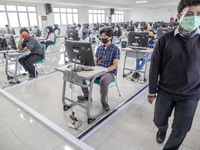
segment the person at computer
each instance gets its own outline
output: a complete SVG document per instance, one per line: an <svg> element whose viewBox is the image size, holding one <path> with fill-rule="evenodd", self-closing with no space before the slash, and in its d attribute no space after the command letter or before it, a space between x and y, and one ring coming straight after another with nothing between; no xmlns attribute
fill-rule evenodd
<svg viewBox="0 0 200 150"><path fill-rule="evenodd" d="M10 28L9 25L5 25L6 31L7 29L8 34L12 34L15 35L15 31L14 28Z"/></svg>
<svg viewBox="0 0 200 150"><path fill-rule="evenodd" d="M40 45L36 40L35 38L29 35L29 32L27 28L21 28L20 30L20 34L21 36L19 40L18 46L19 50L28 51L31 53L27 56L23 57L19 59L19 62L28 73L30 78L34 78L38 76L38 72L34 70L36 69L35 68L33 64L38 61L42 60L43 56L43 51Z"/></svg>
<svg viewBox="0 0 200 150"><path fill-rule="evenodd" d="M32 30L33 33L36 37L40 37L41 36L41 32L39 28L37 27L39 26L34 25L34 28Z"/></svg>
<svg viewBox="0 0 200 150"><path fill-rule="evenodd" d="M151 59L151 55L153 54L150 54L148 60L147 58L143 59L139 58L136 59L136 70L132 76L133 78L138 79L139 79L141 75L140 75L139 71L142 70L146 62ZM148 48L152 48L152 50L155 46L156 42L154 35L154 31L153 30L149 30L149 39Z"/></svg>
<svg viewBox="0 0 200 150"><path fill-rule="evenodd" d="M78 24L78 37L80 41L81 39L83 34L82 31L81 24Z"/></svg>
<svg viewBox="0 0 200 150"><path fill-rule="evenodd" d="M46 28L48 34L46 40L45 41L41 41L40 43L45 44L46 50L47 48L50 44L53 44L55 40L55 36L53 28L51 26L47 26L47 30Z"/></svg>
<svg viewBox="0 0 200 150"><path fill-rule="evenodd" d="M100 66L107 68L107 72L103 75L100 78L100 90L101 98L100 98L102 106L105 111L108 111L110 108L107 102L106 103L106 99L108 92L108 87L109 83L113 80L115 75L117 72L117 67L120 57L120 49L113 44L112 45L113 31L111 28L104 28L100 30L100 33L102 40L103 45L99 46L96 52L95 57L95 65ZM77 97L79 101L89 100L88 99L88 95L89 93L88 88L82 88L82 89L84 96L79 96ZM84 84L87 84L85 83L87 82L83 81Z"/></svg>
<svg viewBox="0 0 200 150"><path fill-rule="evenodd" d="M89 43L89 31L88 30L84 28L82 31L82 36L81 40L82 42L86 42Z"/></svg>
<svg viewBox="0 0 200 150"><path fill-rule="evenodd" d="M7 45L6 41L4 37L4 34L2 33L0 33L0 50L7 50Z"/></svg>
<svg viewBox="0 0 200 150"><path fill-rule="evenodd" d="M57 38L59 37L60 31L60 30L57 24L54 24L53 27L54 33Z"/></svg>
<svg viewBox="0 0 200 150"><path fill-rule="evenodd" d="M120 43L121 37L122 37L122 33L120 27L117 25L116 25L114 33L114 38L113 43L116 44L116 43Z"/></svg>

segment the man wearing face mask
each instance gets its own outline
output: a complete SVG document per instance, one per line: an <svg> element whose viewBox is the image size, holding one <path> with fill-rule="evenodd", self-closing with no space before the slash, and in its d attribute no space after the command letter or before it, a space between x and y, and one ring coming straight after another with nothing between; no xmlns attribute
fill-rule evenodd
<svg viewBox="0 0 200 150"><path fill-rule="evenodd" d="M33 64L38 61L43 59L43 51L39 43L33 37L29 35L29 31L25 28L21 28L20 31L20 35L21 35L18 46L19 50L30 51L30 55L23 57L19 59L19 62L29 74L30 79L31 78L33 78L37 77L38 73L35 74L35 68Z"/></svg>
<svg viewBox="0 0 200 150"><path fill-rule="evenodd" d="M102 40L103 45L98 47L98 48L95 55L95 65L100 66L107 68L108 71L103 75L100 78L100 84L101 102L102 106L105 111L108 111L110 108L106 101L106 97L108 93L108 87L109 83L113 80L115 75L117 72L117 68L118 62L120 58L120 51L113 43L112 45L113 30L110 28L105 28L101 29L100 33ZM78 96L78 100L81 101L88 100L88 96L89 92L87 88L82 88L82 89L84 96Z"/></svg>
<svg viewBox="0 0 200 150"><path fill-rule="evenodd" d="M200 51L200 2L199 0L181 0L178 7L178 13L177 17L180 23L179 28L174 31L168 33L158 39L157 43L152 56L151 63L149 78L149 90L148 99L149 103L153 102L157 95L155 106L154 117L154 122L158 129L156 136L157 143L162 143L165 139L166 134L168 126L168 119L171 115L171 114L174 109L174 118L172 126L172 130L170 135L163 149L166 150L177 150L182 143L188 131L190 130L195 112L200 96Z"/></svg>

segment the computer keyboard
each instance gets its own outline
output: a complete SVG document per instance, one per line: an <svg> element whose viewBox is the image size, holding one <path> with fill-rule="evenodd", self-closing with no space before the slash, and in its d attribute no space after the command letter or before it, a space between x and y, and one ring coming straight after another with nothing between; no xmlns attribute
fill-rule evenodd
<svg viewBox="0 0 200 150"><path fill-rule="evenodd" d="M83 70L86 71L90 71L94 70L92 67L88 66L83 66Z"/></svg>
<svg viewBox="0 0 200 150"><path fill-rule="evenodd" d="M143 50L147 50L149 48L145 47L139 47L133 46L129 46L129 48L134 49Z"/></svg>

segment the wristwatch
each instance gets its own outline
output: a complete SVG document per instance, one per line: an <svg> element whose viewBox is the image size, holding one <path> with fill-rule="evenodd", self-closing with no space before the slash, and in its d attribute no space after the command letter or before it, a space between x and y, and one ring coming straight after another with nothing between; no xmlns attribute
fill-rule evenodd
<svg viewBox="0 0 200 150"><path fill-rule="evenodd" d="M152 96L149 96L148 94L148 98L156 98L156 95Z"/></svg>

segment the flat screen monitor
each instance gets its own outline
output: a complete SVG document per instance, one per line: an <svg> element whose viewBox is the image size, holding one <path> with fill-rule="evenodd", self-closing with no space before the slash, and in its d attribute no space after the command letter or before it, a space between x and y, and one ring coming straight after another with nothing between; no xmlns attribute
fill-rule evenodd
<svg viewBox="0 0 200 150"><path fill-rule="evenodd" d="M169 32L174 31L172 29L166 28L159 28L157 31L157 37L159 37Z"/></svg>
<svg viewBox="0 0 200 150"><path fill-rule="evenodd" d="M86 43L75 41L67 41L66 39L65 44L65 49L68 56L69 61L73 63L81 64L87 66L95 66L93 52L92 50L91 43Z"/></svg>
<svg viewBox="0 0 200 150"><path fill-rule="evenodd" d="M16 45L15 40L12 34L4 34L4 38L5 38L7 44L8 50L17 50L17 46Z"/></svg>
<svg viewBox="0 0 200 150"><path fill-rule="evenodd" d="M78 30L70 29L71 30L67 30L67 40L73 39L72 40L78 41Z"/></svg>
<svg viewBox="0 0 200 150"><path fill-rule="evenodd" d="M148 47L148 32L132 32L132 31L128 33L128 46L143 47Z"/></svg>

